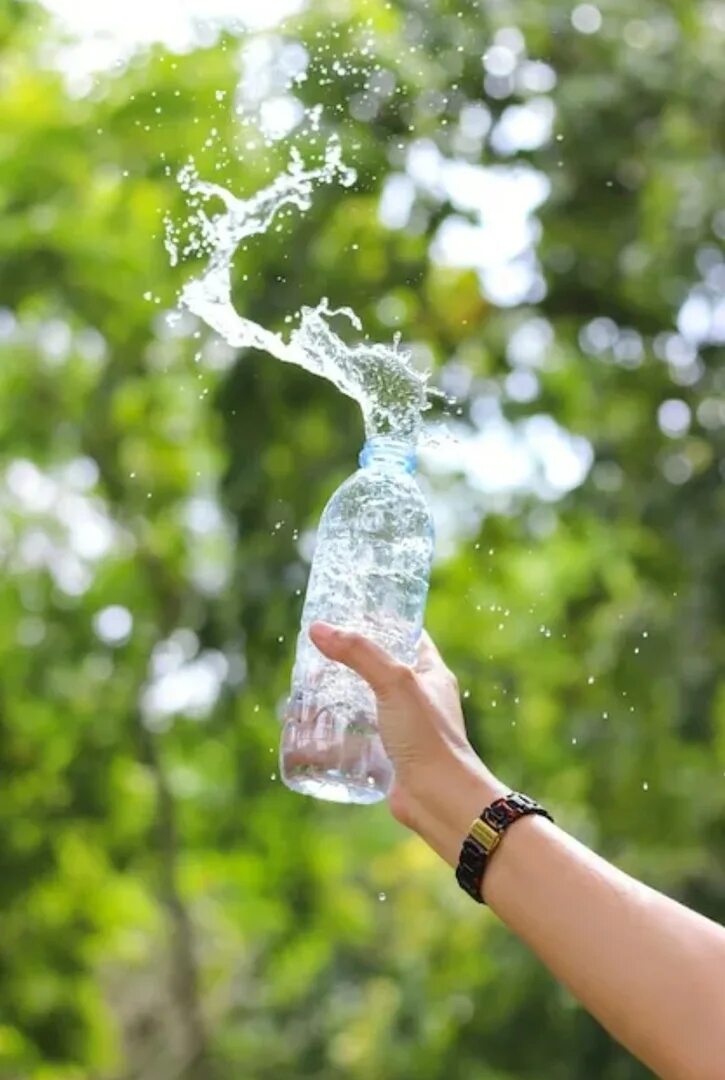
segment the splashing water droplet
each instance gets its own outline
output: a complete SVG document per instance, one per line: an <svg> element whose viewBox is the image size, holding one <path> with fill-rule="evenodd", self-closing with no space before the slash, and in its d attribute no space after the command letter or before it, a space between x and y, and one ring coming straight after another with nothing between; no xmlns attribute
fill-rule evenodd
<svg viewBox="0 0 725 1080"><path fill-rule="evenodd" d="M378 893L378 899L380 902L384 902L387 900L387 896L385 892L382 891Z"/></svg>
<svg viewBox="0 0 725 1080"><path fill-rule="evenodd" d="M365 342L349 346L331 330L328 319L339 315L361 332L360 319L348 308L333 310L324 297L315 308L302 307L299 325L287 340L238 313L232 302L231 268L235 252L246 238L263 234L279 220L280 212L294 208L303 213L310 208L315 185L339 182L348 188L355 180L355 172L343 163L340 143L334 138L328 142L321 165L307 170L298 152L293 149L288 169L250 199L241 200L220 185L200 179L192 159L179 173L179 182L190 208L188 243L180 245L180 230L168 217L165 223L165 246L172 262L201 253L208 255L208 264L200 276L188 282L181 292L180 304L205 322L233 347L254 347L331 381L342 392L356 400L362 408L367 436L392 433L411 439L419 434L422 411L427 407L427 377L412 367L409 356L396 342L393 346ZM210 199L220 200L224 210L210 218L203 206ZM314 131L319 127L321 109L310 116Z"/></svg>

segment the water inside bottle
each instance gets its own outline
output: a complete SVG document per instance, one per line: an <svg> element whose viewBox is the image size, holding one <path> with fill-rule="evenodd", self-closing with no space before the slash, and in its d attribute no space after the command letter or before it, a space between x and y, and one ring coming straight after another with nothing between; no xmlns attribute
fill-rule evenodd
<svg viewBox="0 0 725 1080"><path fill-rule="evenodd" d="M375 703L370 701L366 710L356 708L348 701L339 701L336 708L325 694L319 695L314 692L292 695L285 717L280 754L285 784L293 790L325 800L341 803L373 804L384 798L389 791L393 778L393 770L378 733Z"/></svg>
<svg viewBox="0 0 725 1080"><path fill-rule="evenodd" d="M383 440L370 440L361 456L361 468L338 489L323 512L303 615L293 676L293 690L282 739L281 766L284 782L294 790L335 801L370 803L385 797L392 783L393 769L385 754L377 726L376 703L369 686L349 668L331 662L319 653L309 638L309 625L319 618L362 632L401 662L414 663L423 618L433 544L429 509L411 473L414 460L410 450Z"/></svg>

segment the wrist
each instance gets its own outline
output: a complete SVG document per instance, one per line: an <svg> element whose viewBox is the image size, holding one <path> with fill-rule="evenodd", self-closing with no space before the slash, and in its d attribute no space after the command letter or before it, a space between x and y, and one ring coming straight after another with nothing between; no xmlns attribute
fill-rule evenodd
<svg viewBox="0 0 725 1080"><path fill-rule="evenodd" d="M448 768L439 768L435 777L430 777L426 793L418 796L424 806L431 831L435 830L436 843L432 844L452 868L457 865L462 845L472 823L491 802L507 793L509 789L491 773L475 755L467 756L453 760Z"/></svg>

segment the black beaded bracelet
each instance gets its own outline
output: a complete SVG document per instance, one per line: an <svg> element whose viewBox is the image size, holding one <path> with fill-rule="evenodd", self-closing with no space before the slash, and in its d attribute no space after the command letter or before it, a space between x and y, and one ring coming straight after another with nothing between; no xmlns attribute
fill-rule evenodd
<svg viewBox="0 0 725 1080"><path fill-rule="evenodd" d="M533 814L542 816L553 822L553 817L536 801L523 794L513 792L493 801L473 823L463 844L456 873L457 882L477 903L485 904L480 887L489 859L502 840L503 834L508 827L520 818Z"/></svg>

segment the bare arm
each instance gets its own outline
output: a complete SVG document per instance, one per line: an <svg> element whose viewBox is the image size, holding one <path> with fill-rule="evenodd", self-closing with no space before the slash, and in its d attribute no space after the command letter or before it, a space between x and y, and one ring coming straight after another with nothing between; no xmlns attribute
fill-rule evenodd
<svg viewBox="0 0 725 1080"><path fill-rule="evenodd" d="M624 874L545 819L530 817L513 824L492 858L482 883L486 902L617 1040L665 1080L722 1080L725 1076L725 929ZM462 842L473 820L489 802L508 790L479 760L467 740L456 684L429 639L425 638L416 672L398 664L364 637L316 625L312 638L323 652L355 669L376 692L381 733L396 768L397 780L390 805L397 818L420 834L450 864L455 867Z"/></svg>
<svg viewBox="0 0 725 1080"><path fill-rule="evenodd" d="M717 1080L725 1075L725 930L623 873L549 823L529 818L513 826L487 872L485 895L490 906L613 1035L660 1076L674 1080Z"/></svg>

